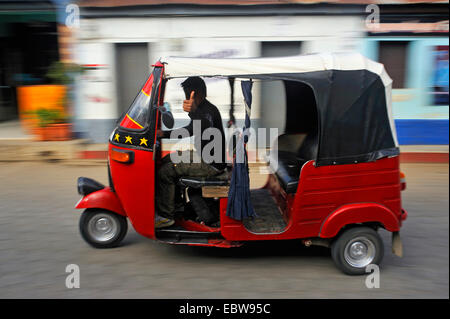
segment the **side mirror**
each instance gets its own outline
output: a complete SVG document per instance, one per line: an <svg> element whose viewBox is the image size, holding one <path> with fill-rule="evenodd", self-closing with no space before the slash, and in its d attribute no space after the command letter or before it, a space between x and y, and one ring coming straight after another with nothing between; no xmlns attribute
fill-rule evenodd
<svg viewBox="0 0 450 319"><path fill-rule="evenodd" d="M162 115L162 121L165 127L169 129L172 129L174 125L174 118L170 110L170 104L166 102L165 102L161 108L160 106L161 117Z"/></svg>

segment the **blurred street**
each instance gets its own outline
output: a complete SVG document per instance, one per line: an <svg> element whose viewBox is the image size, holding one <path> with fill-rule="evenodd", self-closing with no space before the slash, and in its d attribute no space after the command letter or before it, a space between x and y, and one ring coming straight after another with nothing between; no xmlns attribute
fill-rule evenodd
<svg viewBox="0 0 450 319"><path fill-rule="evenodd" d="M403 207L410 213L401 231L404 248L404 258L398 258L391 253L390 233L381 231L385 246L385 255L381 270L380 289L368 289L365 285L365 276L353 277L344 275L334 266L328 249L320 247L304 248L299 241L255 243L232 249L208 248L168 245L147 239L137 234L130 224L127 236L119 248L104 250L93 249L81 239L78 230L79 211L72 209L80 197L76 190L76 177L87 176L107 184L107 166L79 166L50 163L28 162L7 163L0 162L0 298L448 298L449 268L449 205L448 164L402 164L401 169L406 174L407 190L402 193ZM67 289L65 285L67 264L77 264L80 268L80 289Z"/></svg>

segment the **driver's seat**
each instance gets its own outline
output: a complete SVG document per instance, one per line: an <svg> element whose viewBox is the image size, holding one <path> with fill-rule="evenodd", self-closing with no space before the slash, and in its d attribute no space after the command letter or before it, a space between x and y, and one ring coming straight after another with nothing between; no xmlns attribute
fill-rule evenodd
<svg viewBox="0 0 450 319"><path fill-rule="evenodd" d="M178 182L179 186L186 187L199 188L209 186L229 186L231 176L231 172L229 171L227 166L227 169L217 175L208 177L181 177Z"/></svg>

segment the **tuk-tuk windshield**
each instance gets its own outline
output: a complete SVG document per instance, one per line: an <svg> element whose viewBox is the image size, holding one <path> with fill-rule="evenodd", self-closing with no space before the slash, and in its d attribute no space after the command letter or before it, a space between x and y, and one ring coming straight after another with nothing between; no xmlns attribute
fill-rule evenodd
<svg viewBox="0 0 450 319"><path fill-rule="evenodd" d="M153 83L153 75L152 73L134 100L127 113L125 114L120 123L120 126L129 129L140 130L145 128L147 121L147 117L149 112L149 108L151 92Z"/></svg>

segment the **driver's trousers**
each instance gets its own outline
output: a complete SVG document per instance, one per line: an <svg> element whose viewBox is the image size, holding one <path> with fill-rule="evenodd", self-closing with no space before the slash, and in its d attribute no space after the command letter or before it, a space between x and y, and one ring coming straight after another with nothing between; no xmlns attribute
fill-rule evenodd
<svg viewBox="0 0 450 319"><path fill-rule="evenodd" d="M163 162L158 172L157 177L156 207L156 211L160 216L173 219L174 218L176 185L180 177L207 177L214 176L220 173L220 171L214 167L202 161L195 152L189 150L189 162L173 163L169 155L163 158ZM193 161L195 157L197 161Z"/></svg>

